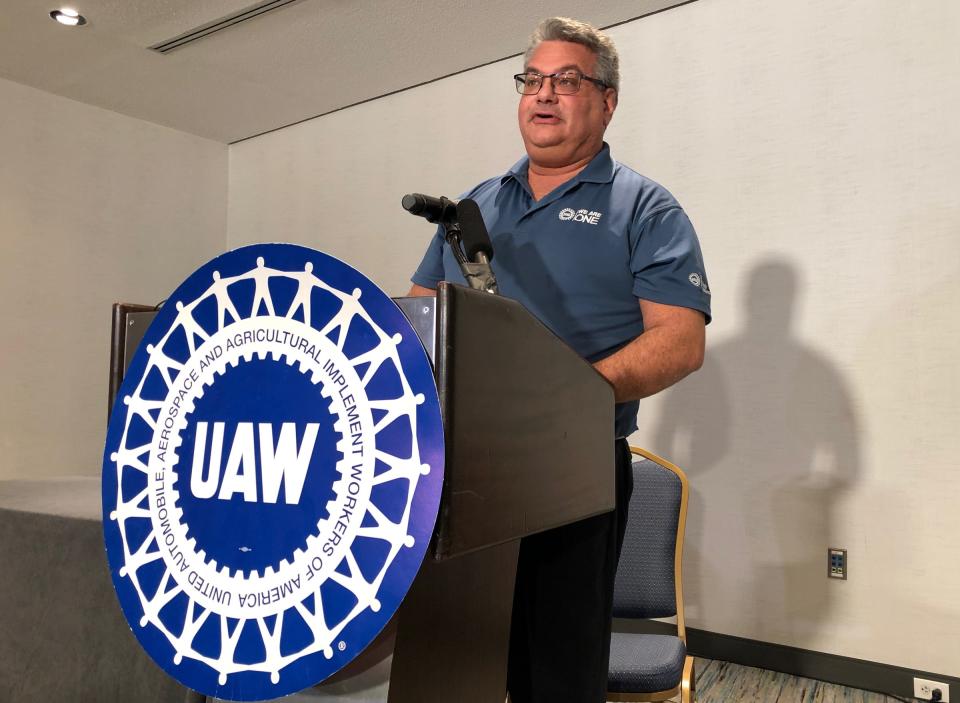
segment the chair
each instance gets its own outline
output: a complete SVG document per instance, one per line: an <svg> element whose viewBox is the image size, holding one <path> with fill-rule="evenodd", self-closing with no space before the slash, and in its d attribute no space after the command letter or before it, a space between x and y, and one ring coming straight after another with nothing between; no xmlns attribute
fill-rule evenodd
<svg viewBox="0 0 960 703"><path fill-rule="evenodd" d="M681 564L688 495L688 483L683 471L669 462L642 449L630 447L636 459L633 464L634 489L629 506L629 515L616 579L613 610L614 617L647 619L677 616L677 636L616 632L612 634L607 701L664 701L679 695L683 703L696 701L694 659L687 654L682 593Z"/></svg>

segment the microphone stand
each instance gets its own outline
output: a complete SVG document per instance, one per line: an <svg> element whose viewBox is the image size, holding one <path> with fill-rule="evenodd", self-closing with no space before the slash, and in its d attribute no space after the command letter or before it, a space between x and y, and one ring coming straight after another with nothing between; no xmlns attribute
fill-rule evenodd
<svg viewBox="0 0 960 703"><path fill-rule="evenodd" d="M495 295L499 294L497 282L486 253L482 251L476 253L474 261L468 260L462 248L463 235L459 221L442 221L445 238L469 286L474 289Z"/></svg>

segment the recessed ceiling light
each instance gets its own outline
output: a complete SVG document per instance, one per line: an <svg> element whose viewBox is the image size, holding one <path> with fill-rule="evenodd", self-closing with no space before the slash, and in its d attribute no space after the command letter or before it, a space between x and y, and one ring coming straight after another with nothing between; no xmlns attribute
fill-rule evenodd
<svg viewBox="0 0 960 703"><path fill-rule="evenodd" d="M51 18L64 25L69 26L80 26L86 24L87 20L75 10L71 8L60 8L62 9L51 11L49 14Z"/></svg>

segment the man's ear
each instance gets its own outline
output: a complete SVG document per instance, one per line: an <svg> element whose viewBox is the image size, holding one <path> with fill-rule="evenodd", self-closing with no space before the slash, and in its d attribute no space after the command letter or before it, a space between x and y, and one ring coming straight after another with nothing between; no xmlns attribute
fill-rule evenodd
<svg viewBox="0 0 960 703"><path fill-rule="evenodd" d="M608 88L604 97L605 107L604 126L608 125L612 119L613 115L618 103L618 92L610 88Z"/></svg>

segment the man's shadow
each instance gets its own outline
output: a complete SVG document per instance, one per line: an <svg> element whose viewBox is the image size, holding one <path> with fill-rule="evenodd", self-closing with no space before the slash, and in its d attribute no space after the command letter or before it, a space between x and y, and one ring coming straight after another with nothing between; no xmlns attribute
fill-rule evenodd
<svg viewBox="0 0 960 703"><path fill-rule="evenodd" d="M771 258L752 268L743 299L744 327L731 338L709 348L703 369L666 393L651 449L681 466L690 477L691 491L685 546L684 575L686 610L690 626L764 641L813 644L821 622L831 616L831 583L827 577L827 548L845 545L836 527L836 513L859 472L857 425L843 378L824 354L796 337L792 330L795 309L802 296L802 280L791 262Z"/></svg>

